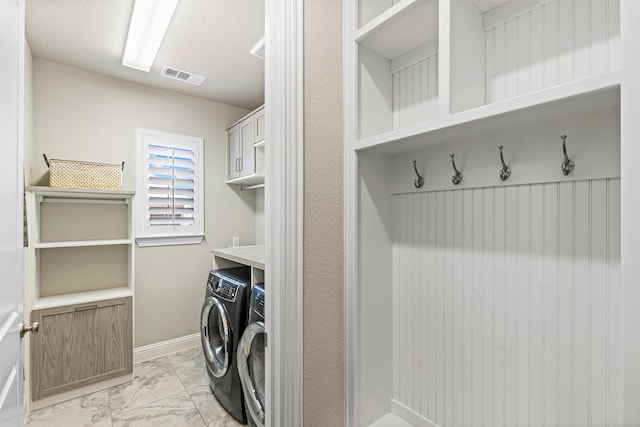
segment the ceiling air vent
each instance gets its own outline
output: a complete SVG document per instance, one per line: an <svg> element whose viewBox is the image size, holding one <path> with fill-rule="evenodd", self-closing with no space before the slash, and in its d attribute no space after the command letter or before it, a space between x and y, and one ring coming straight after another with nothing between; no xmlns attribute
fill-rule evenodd
<svg viewBox="0 0 640 427"><path fill-rule="evenodd" d="M205 79L204 76L194 74L189 72L165 65L163 68L162 73L163 76L184 82L188 83L193 85L200 86Z"/></svg>

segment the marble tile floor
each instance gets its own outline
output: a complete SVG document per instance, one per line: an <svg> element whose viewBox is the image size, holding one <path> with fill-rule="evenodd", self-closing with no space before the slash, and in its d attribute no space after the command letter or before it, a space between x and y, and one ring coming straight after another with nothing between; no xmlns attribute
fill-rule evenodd
<svg viewBox="0 0 640 427"><path fill-rule="evenodd" d="M172 427L236 427L242 425L230 416L219 404L209 388L202 351L200 347L190 349L134 364L134 381L28 413L26 420L26 427L80 427L84 426L111 427L163 426Z"/></svg>

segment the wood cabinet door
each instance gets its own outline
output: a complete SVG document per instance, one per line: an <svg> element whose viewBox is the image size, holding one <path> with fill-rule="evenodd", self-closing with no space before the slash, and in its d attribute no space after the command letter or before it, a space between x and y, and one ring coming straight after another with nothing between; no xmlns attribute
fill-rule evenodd
<svg viewBox="0 0 640 427"><path fill-rule="evenodd" d="M239 126L235 126L228 131L227 132L227 148L228 166L228 170L227 179L230 180L238 177L240 173L240 159L241 155L240 150L240 139Z"/></svg>
<svg viewBox="0 0 640 427"><path fill-rule="evenodd" d="M40 333L31 336L32 342L32 395L35 400L82 386L131 373L133 361L131 297L32 311L32 321L40 322Z"/></svg>
<svg viewBox="0 0 640 427"><path fill-rule="evenodd" d="M241 148L242 160L241 158L240 176L247 176L255 173L255 156L254 117L252 116L240 123Z"/></svg>

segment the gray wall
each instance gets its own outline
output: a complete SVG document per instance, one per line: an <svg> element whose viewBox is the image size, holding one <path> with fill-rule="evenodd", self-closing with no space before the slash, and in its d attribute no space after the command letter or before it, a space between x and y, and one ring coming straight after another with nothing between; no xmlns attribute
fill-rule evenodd
<svg viewBox="0 0 640 427"><path fill-rule="evenodd" d="M23 155L25 160L24 175L25 184L31 182L31 169L27 166L33 154L33 60L29 44L25 40L24 85L24 138Z"/></svg>
<svg viewBox="0 0 640 427"><path fill-rule="evenodd" d="M255 244L260 245L264 244L265 236L265 192L264 188L256 189L255 204Z"/></svg>
<svg viewBox="0 0 640 427"><path fill-rule="evenodd" d="M304 113L305 117L304 140L305 146L304 259L304 427L323 426L340 426L344 423L343 285L343 128L342 103L342 2L338 0L304 0Z"/></svg>
<svg viewBox="0 0 640 427"><path fill-rule="evenodd" d="M34 139L32 155L24 160L31 173L31 184L47 182L47 170L42 158L42 152L53 158L119 163L126 162L123 180L123 189L135 189L135 128L142 128L201 137L205 140L205 240L202 244L145 248L135 248L135 347L142 346L198 332L198 317L203 298L206 275L212 264L210 249L229 246L233 236L240 236L242 244L253 244L255 237L255 193L226 185L226 127L246 114L246 110L197 98L135 84L35 58L33 63Z"/></svg>

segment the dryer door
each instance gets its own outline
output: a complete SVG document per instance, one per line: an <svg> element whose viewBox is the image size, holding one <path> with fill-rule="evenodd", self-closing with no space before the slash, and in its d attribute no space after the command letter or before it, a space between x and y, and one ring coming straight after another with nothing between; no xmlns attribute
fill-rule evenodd
<svg viewBox="0 0 640 427"><path fill-rule="evenodd" d="M231 332L229 318L226 308L218 298L214 297L207 297L203 306L201 314L201 339L204 352L207 363L211 369L214 376L219 378L225 375L229 369L231 345Z"/></svg>
<svg viewBox="0 0 640 427"><path fill-rule="evenodd" d="M265 327L263 322L256 322L251 324L246 328L238 347L238 368L248 411L247 417L251 419L258 427L264 427L265 383Z"/></svg>

